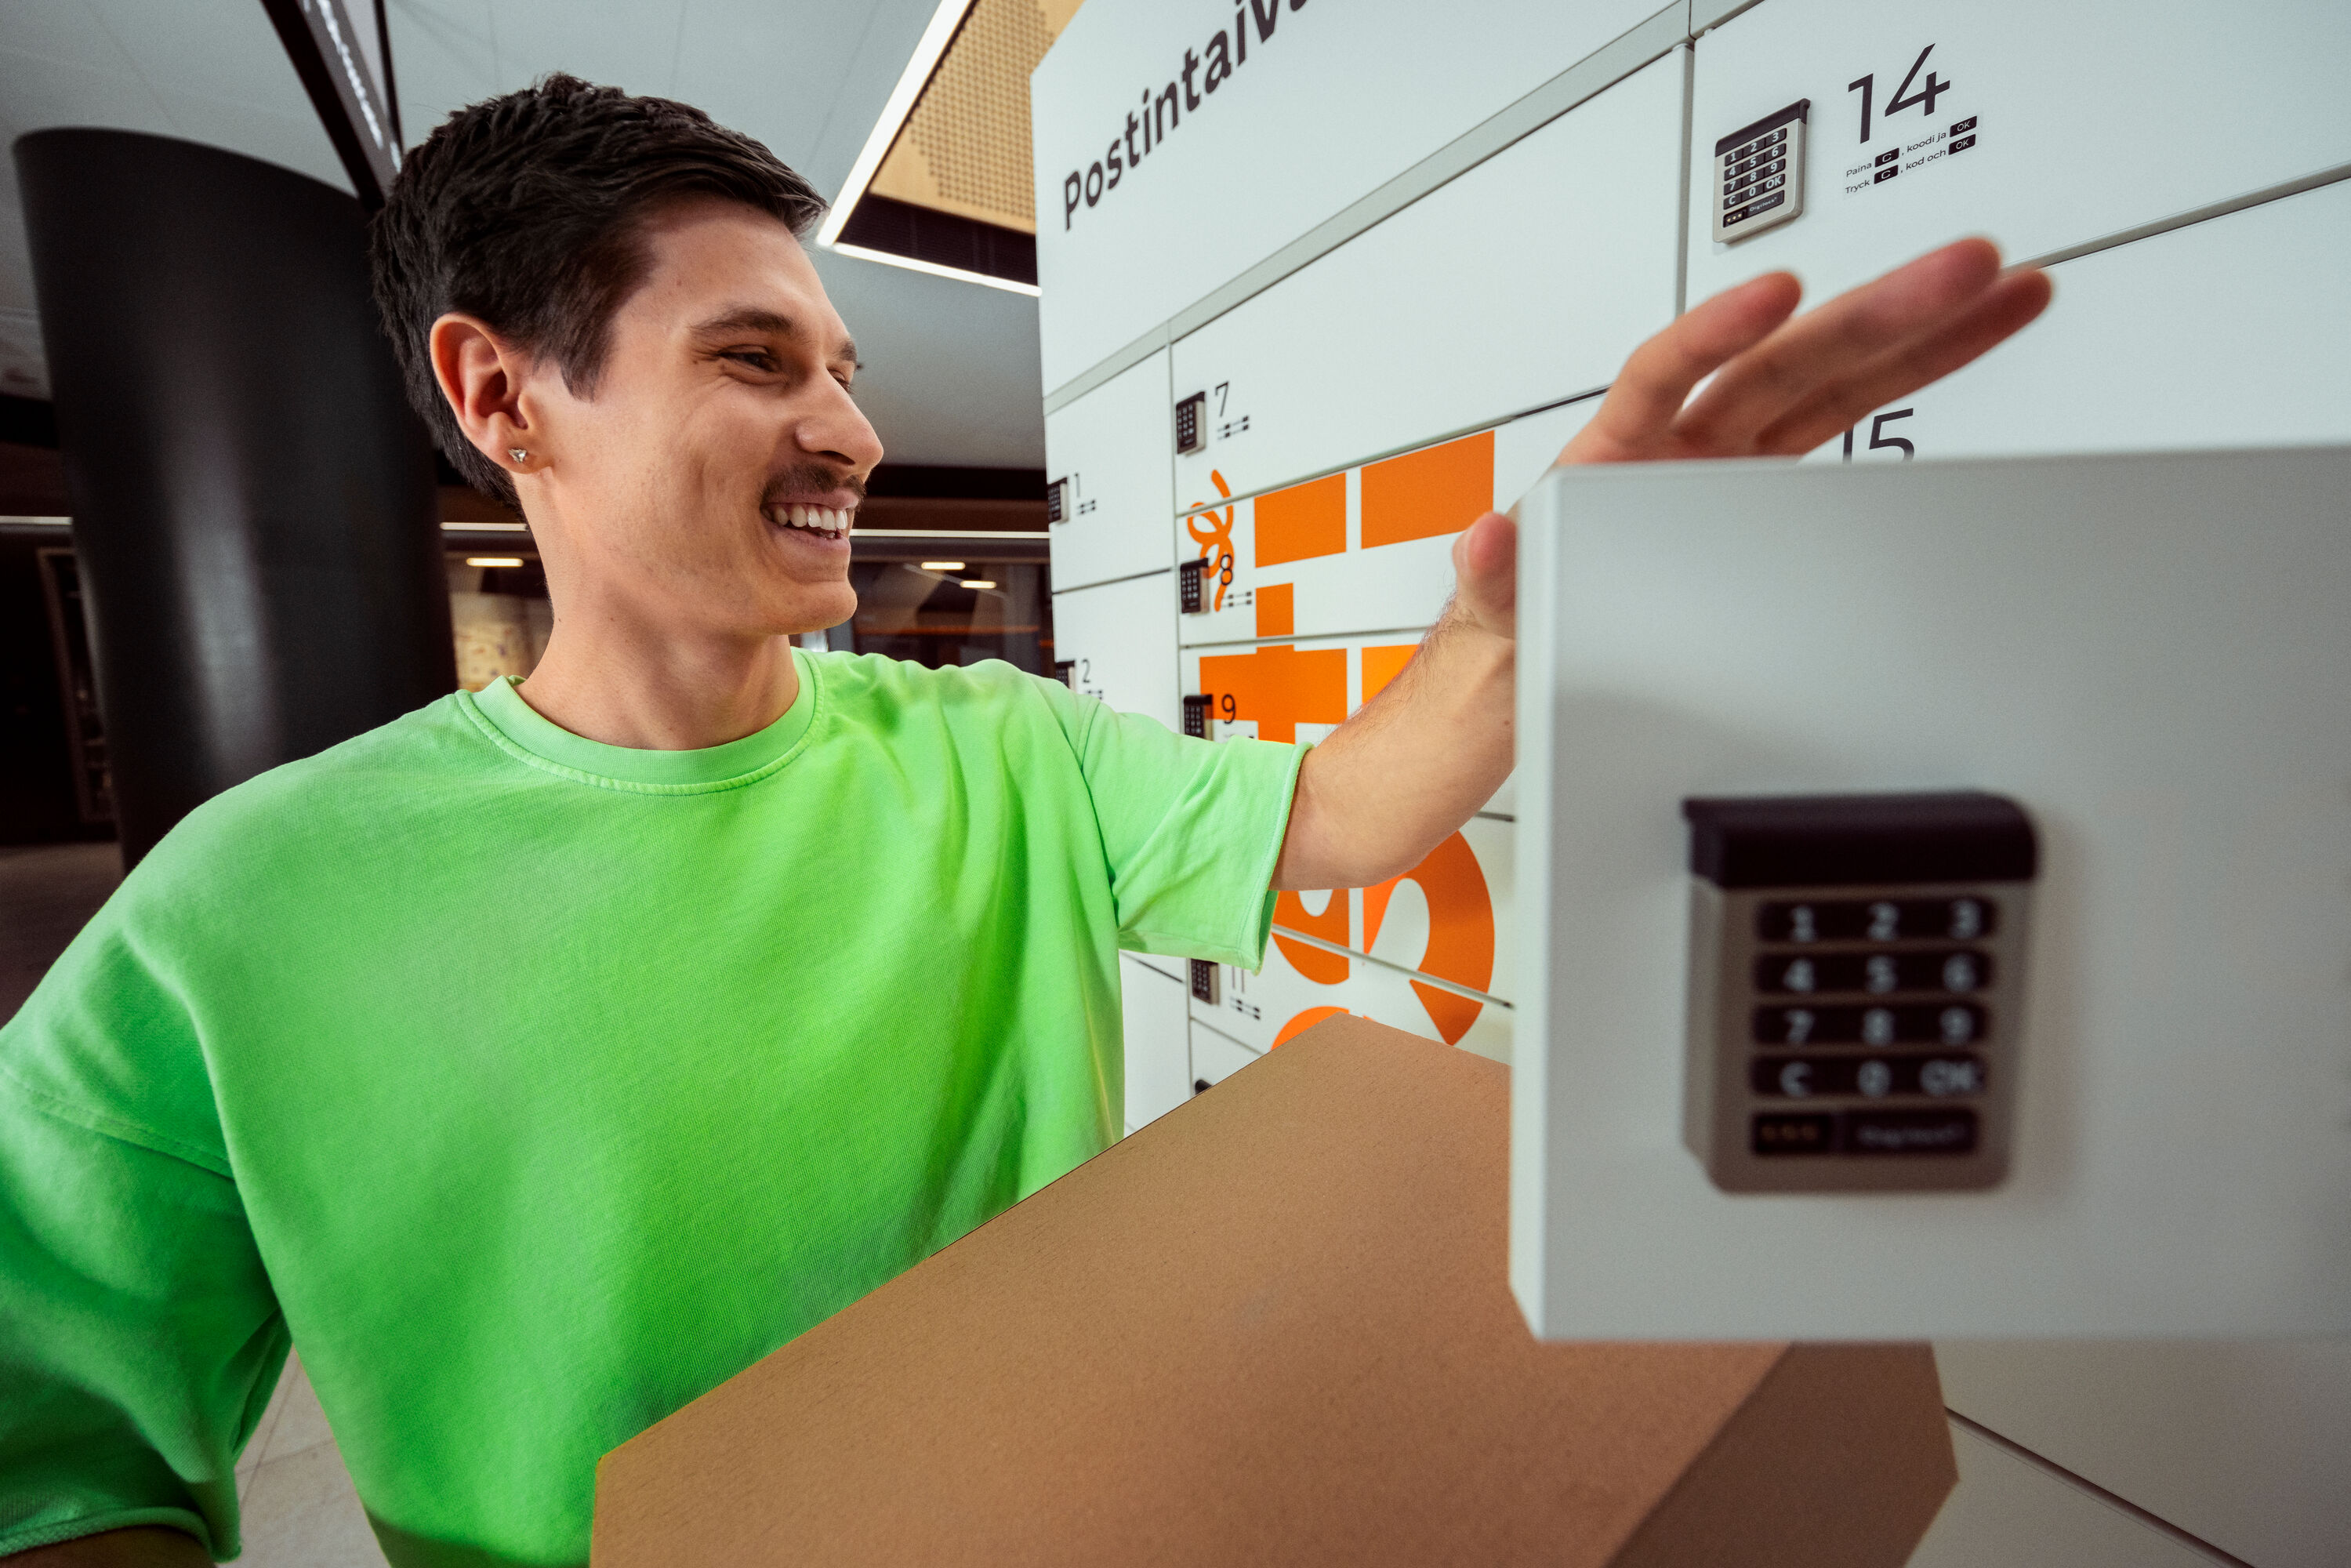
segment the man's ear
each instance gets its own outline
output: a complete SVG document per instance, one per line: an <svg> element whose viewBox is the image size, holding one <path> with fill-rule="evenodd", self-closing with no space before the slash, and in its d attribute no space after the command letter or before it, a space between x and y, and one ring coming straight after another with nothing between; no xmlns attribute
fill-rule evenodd
<svg viewBox="0 0 2351 1568"><path fill-rule="evenodd" d="M553 455L543 449L546 434L525 392L529 365L528 359L475 316L452 311L438 318L429 331L428 346L436 381L466 439L491 462L517 476L544 468Z"/></svg>

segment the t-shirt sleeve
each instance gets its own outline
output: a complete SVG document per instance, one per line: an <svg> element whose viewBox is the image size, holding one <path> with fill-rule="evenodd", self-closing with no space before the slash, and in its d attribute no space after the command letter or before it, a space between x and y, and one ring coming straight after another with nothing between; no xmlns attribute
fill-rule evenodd
<svg viewBox="0 0 2351 1568"><path fill-rule="evenodd" d="M1275 901L1270 883L1289 821L1298 770L1307 747L1242 738L1216 742L1175 734L1153 718L1117 711L1091 696L1074 696L1078 751L1109 863L1122 947L1136 951L1228 962L1253 971L1261 966Z"/></svg>
<svg viewBox="0 0 2351 1568"><path fill-rule="evenodd" d="M117 939L88 930L0 1036L0 1555L121 1527L161 1524L188 1531L221 1560L239 1550L235 1460L261 1418L290 1342L225 1160L122 1113L141 1092L169 1091L175 1071L158 1062L197 1053L187 1019Z"/></svg>

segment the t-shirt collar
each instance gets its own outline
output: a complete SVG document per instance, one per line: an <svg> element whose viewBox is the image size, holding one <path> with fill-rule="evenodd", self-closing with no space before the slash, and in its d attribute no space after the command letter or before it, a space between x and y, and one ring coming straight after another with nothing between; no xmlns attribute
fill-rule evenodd
<svg viewBox="0 0 2351 1568"><path fill-rule="evenodd" d="M818 699L817 662L795 649L800 687L790 707L775 722L756 733L716 747L684 750L640 749L605 745L571 733L535 711L517 690L517 677L500 677L476 694L459 694L493 731L525 760L549 766L554 770L622 788L693 790L748 783L781 765L807 734Z"/></svg>

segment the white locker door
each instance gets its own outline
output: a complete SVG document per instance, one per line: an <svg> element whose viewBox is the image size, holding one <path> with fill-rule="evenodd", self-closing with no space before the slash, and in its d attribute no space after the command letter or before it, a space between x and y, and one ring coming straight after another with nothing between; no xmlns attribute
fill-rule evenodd
<svg viewBox="0 0 2351 1568"><path fill-rule="evenodd" d="M1190 1092L1201 1092L1258 1060L1262 1052L1249 1049L1216 1030L1196 1022L1189 1029L1190 1063L1193 1077Z"/></svg>
<svg viewBox="0 0 2351 1568"><path fill-rule="evenodd" d="M2351 74L2351 11L2315 0L2158 0L2154 3L2024 0L1768 0L1698 39L1692 104L1688 300L1693 302L1765 269L1792 268L1820 299L1940 244L1970 233L1989 235L2014 260L2046 255L2351 162L2351 118L2339 110L2342 84ZM1735 245L1714 242L1717 141L1802 100L1810 101L1802 214Z"/></svg>
<svg viewBox="0 0 2351 1568"><path fill-rule="evenodd" d="M1598 407L1597 398L1587 398L1503 424L1249 498L1189 511L1175 522L1178 558L1202 562L1197 606L1182 611L1178 637L1186 645L1290 636L1311 637L1427 627L1438 617L1456 587L1450 552L1461 530L1485 512L1512 505Z"/></svg>
<svg viewBox="0 0 2351 1568"><path fill-rule="evenodd" d="M1129 1127L1139 1128L1181 1104L1190 1094L1187 1000L1183 983L1159 968L1128 955L1121 967L1125 1049L1124 1118Z"/></svg>
<svg viewBox="0 0 2351 1568"><path fill-rule="evenodd" d="M1070 664L1073 687L1101 698L1121 711L1144 714L1176 730L1181 727L1172 577L1164 572L1054 594L1055 662Z"/></svg>
<svg viewBox="0 0 2351 1568"><path fill-rule="evenodd" d="M2266 1568L2336 1568L2351 1560L2351 1340L2234 1343L1946 1343L1936 1347L1948 1405L1954 1410L2227 1552Z"/></svg>
<svg viewBox="0 0 2351 1568"><path fill-rule="evenodd" d="M1635 465L1550 478L1529 501L1520 559L1520 765L1529 770L1519 879L1524 1008L1513 1184L1545 1205L1544 1223L1514 1231L1513 1281L1540 1333L1556 1337L2216 1337L2331 1333L2351 1325L2351 1145L2344 1136L2351 850L2351 649L2340 607L2351 591L2351 532L2341 526L2351 458L2341 447L2264 452L1986 461L1833 470L1770 463ZM1988 789L2020 801L2042 833L2017 1043L2013 1164L2002 1184L1979 1191L1728 1194L1713 1186L1679 1135L1691 959L1689 797L1899 791Z"/></svg>
<svg viewBox="0 0 2351 1568"><path fill-rule="evenodd" d="M1169 568L1172 563L1162 522L1173 507L1167 354L1162 350L1045 419L1049 485L1059 488L1060 520L1049 524L1052 585L1061 591Z"/></svg>
<svg viewBox="0 0 2351 1568"><path fill-rule="evenodd" d="M1684 59L1677 49L1181 340L1174 347L1173 398L1205 393L1205 448L1177 459L1176 491L1186 504L1247 496L1482 425L1605 385L1630 350L1674 315Z"/></svg>
<svg viewBox="0 0 2351 1568"><path fill-rule="evenodd" d="M1334 953L1299 938L1294 930L1277 927L1262 969L1254 975L1226 965L1215 966L1215 999L1192 993L1192 1019L1258 1051L1269 1051L1332 1015L1351 1014L1506 1061L1510 1059L1511 1033L1510 1008L1488 995L1464 995L1458 988L1349 953ZM1326 941L1332 927L1361 919L1361 895L1343 894L1306 895L1312 903L1290 904L1288 914ZM1335 900L1336 915L1322 901ZM1309 910L1328 919L1304 917Z"/></svg>
<svg viewBox="0 0 2351 1568"><path fill-rule="evenodd" d="M1978 362L1862 420L1853 432L1853 461L1904 461L1903 440L1922 458L2160 450L2351 442L2351 293L2341 286L2351 245L2351 181L2345 181L2068 261L2051 269L2056 298L2043 319ZM1834 440L1812 455L1814 461L1841 459L1844 444Z"/></svg>
<svg viewBox="0 0 2351 1568"><path fill-rule="evenodd" d="M1057 388L1230 278L1653 16L1657 0L1492 0L1448 10L1438 23L1420 0L1352 0L1347 6L1254 4L1244 25L1241 5L1171 5L1163 0L1088 0L1036 70L1031 88L1043 382ZM1667 31L1643 29L1661 44L1682 31L1678 16Z"/></svg>
<svg viewBox="0 0 2351 1568"><path fill-rule="evenodd" d="M1955 1422L1952 1436L1959 1480L1906 1568L2211 1568L2214 1559Z"/></svg>

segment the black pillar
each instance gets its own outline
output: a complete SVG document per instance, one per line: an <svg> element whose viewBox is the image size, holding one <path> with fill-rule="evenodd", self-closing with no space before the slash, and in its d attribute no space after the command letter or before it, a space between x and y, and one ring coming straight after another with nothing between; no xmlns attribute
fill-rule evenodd
<svg viewBox="0 0 2351 1568"><path fill-rule="evenodd" d="M453 691L455 675L429 439L407 405L368 294L362 209L353 198L299 174L218 149L132 132L63 128L24 136L15 148L70 494L126 867L202 800L269 768L314 753Z"/></svg>

